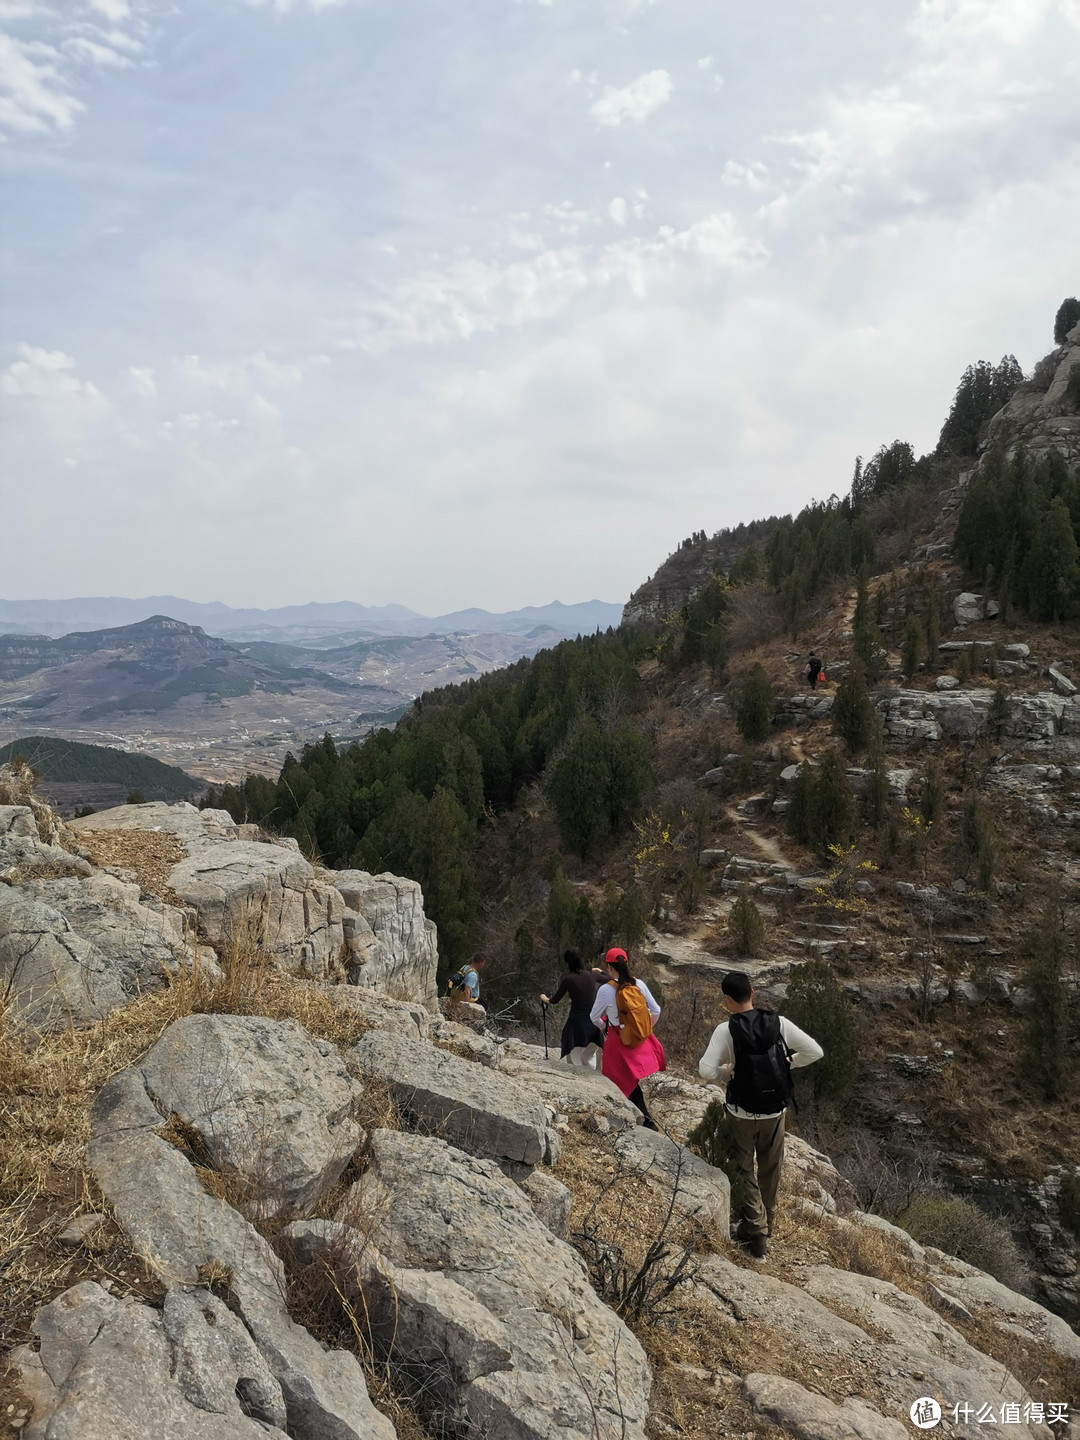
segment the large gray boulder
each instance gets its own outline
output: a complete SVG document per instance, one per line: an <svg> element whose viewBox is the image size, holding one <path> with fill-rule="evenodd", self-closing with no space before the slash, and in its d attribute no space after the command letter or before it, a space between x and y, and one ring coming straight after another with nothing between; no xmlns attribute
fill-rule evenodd
<svg viewBox="0 0 1080 1440"><path fill-rule="evenodd" d="M325 1351L307 1330L291 1321L286 1304L287 1289L283 1267L264 1237L228 1203L207 1193L188 1159L157 1132L167 1120L152 1101L141 1073L130 1068L111 1077L94 1102L87 1158L93 1175L133 1245L166 1282L194 1286L213 1281L228 1288L231 1308L242 1320L284 1395L290 1435L296 1440L393 1440L393 1426L372 1406L357 1357L342 1351Z"/></svg>
<svg viewBox="0 0 1080 1440"><path fill-rule="evenodd" d="M415 1386L457 1412L459 1391L478 1377L513 1366L512 1342L506 1326L457 1281L438 1271L392 1264L361 1230L338 1221L312 1220L293 1222L285 1231L301 1264L326 1263L346 1286L348 1299L364 1316L369 1339L379 1356L386 1359Z"/></svg>
<svg viewBox="0 0 1080 1440"><path fill-rule="evenodd" d="M539 1221L524 1193L491 1162L470 1156L436 1138L379 1129L371 1134L371 1166L346 1199L340 1216L366 1215L371 1241L393 1266L433 1272L465 1292L500 1325L513 1361L458 1385L456 1403L471 1433L521 1440L641 1440L651 1382L648 1363L635 1336L595 1295L574 1252ZM453 1290L428 1294L450 1323L461 1313Z"/></svg>
<svg viewBox="0 0 1080 1440"><path fill-rule="evenodd" d="M838 1405L820 1393L809 1390L795 1380L774 1375L752 1372L743 1379L743 1391L747 1401L756 1415L795 1440L907 1440L909 1432L905 1424L895 1418L887 1418L862 1398L851 1396Z"/></svg>
<svg viewBox="0 0 1080 1440"><path fill-rule="evenodd" d="M400 1000L417 1001L432 1009L436 1000L437 938L434 924L424 916L422 891L414 881L357 871L316 870L299 852L296 840L262 835L254 826L237 826L226 811L157 803L125 805L70 822L76 838L87 832L124 830L168 834L180 843L185 855L169 872L169 887L196 916L199 936L216 946L248 931L286 966L321 980L343 965L353 982Z"/></svg>
<svg viewBox="0 0 1080 1440"><path fill-rule="evenodd" d="M86 1281L64 1292L39 1312L32 1326L41 1346L37 1355L26 1350L16 1357L17 1370L27 1367L28 1391L36 1401L27 1432L56 1440L142 1440L151 1435L168 1440L265 1440L266 1435L286 1435L286 1407L281 1390L242 1323L206 1289L173 1286L167 1293L162 1313L134 1300L116 1299L95 1282Z"/></svg>
<svg viewBox="0 0 1080 1440"><path fill-rule="evenodd" d="M641 1176L665 1201L671 1203L674 1215L713 1226L726 1237L730 1214L730 1182L725 1174L663 1133L642 1128L628 1129L615 1140L615 1151L623 1167L631 1173Z"/></svg>
<svg viewBox="0 0 1080 1440"><path fill-rule="evenodd" d="M803 1280L807 1292L827 1305L856 1316L879 1341L879 1385L903 1414L915 1396L928 1393L961 1398L978 1408L987 1403L996 1409L1003 1401L1024 1404L1031 1398L1010 1370L973 1347L947 1320L912 1295L885 1280L822 1266L808 1268ZM1035 1428L1018 1424L1014 1433L1035 1435Z"/></svg>
<svg viewBox="0 0 1080 1440"><path fill-rule="evenodd" d="M616 1085L599 1072L544 1057L542 1048L511 1041L495 1062L500 1073L525 1081L534 1093L561 1114L569 1115L589 1114L605 1120L613 1131L620 1131L639 1125L641 1114L623 1095Z"/></svg>
<svg viewBox="0 0 1080 1440"><path fill-rule="evenodd" d="M0 884L0 987L13 1011L30 1028L45 1032L71 1024L82 1024L102 1017L128 1000L120 977L94 945L75 932L65 915L54 907L29 897L25 888Z"/></svg>
<svg viewBox="0 0 1080 1440"><path fill-rule="evenodd" d="M312 1040L296 1021L232 1015L190 1015L170 1025L139 1066L144 1080L160 1109L196 1131L213 1168L242 1177L247 1198L243 1209L254 1216L309 1212L343 1170L363 1137L353 1115L363 1087L349 1074L333 1045Z"/></svg>
<svg viewBox="0 0 1080 1440"><path fill-rule="evenodd" d="M525 1080L501 1074L422 1041L408 1043L387 1032L372 1032L364 1036L352 1052L361 1071L386 1083L397 1105L429 1131L474 1154L489 1157L509 1167L532 1167L551 1153L554 1138L548 1127L554 1115Z"/></svg>
<svg viewBox="0 0 1080 1440"><path fill-rule="evenodd" d="M385 873L376 876L356 869L328 872L346 907L345 939L352 966L350 977L355 984L398 998L417 1000L434 1008L436 1002L437 937L435 925L424 915L422 890L416 882Z"/></svg>
<svg viewBox="0 0 1080 1440"><path fill-rule="evenodd" d="M958 1301L973 1314L982 1315L1007 1335L1029 1339L1052 1350L1072 1364L1080 1363L1080 1335L1064 1320L1029 1298L1014 1292L986 1273L951 1257L946 1268L935 1268L934 1278L941 1291L948 1297Z"/></svg>
<svg viewBox="0 0 1080 1440"><path fill-rule="evenodd" d="M146 805L125 805L72 821L70 827L77 837L84 832L125 830L168 834L175 838L187 853L169 872L169 888L196 914L200 937L213 944L225 943L248 928L257 930L261 944L291 966L321 979L332 961L342 951L344 902L331 885L317 881L313 867L301 856L294 840L269 843L239 838L239 830L227 812L154 802Z"/></svg>

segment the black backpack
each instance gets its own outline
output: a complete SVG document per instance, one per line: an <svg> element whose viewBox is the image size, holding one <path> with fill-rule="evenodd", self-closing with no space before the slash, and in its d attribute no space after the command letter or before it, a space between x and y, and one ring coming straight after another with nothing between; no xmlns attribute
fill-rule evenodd
<svg viewBox="0 0 1080 1440"><path fill-rule="evenodd" d="M731 1016L729 1024L735 1059L733 1074L726 1091L727 1103L752 1114L765 1115L776 1114L784 1110L793 1097L794 1089L790 1061L791 1052L783 1040L779 1016L773 1011L754 1008Z"/></svg>

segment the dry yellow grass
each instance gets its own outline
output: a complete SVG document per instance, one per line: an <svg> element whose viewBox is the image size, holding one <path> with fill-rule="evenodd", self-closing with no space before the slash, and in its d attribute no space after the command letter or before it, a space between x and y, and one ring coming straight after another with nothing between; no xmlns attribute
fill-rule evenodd
<svg viewBox="0 0 1080 1440"><path fill-rule="evenodd" d="M25 1340L30 1316L51 1297L86 1276L111 1280L119 1288L153 1295L156 1284L115 1226L73 1252L59 1244L56 1237L72 1217L104 1206L84 1167L90 1112L97 1091L112 1074L139 1061L171 1023L191 1013L261 1014L277 1019L295 1018L314 1036L348 1046L367 1028L361 1014L336 1007L319 987L293 981L260 952L248 928L222 954L220 976L192 964L174 976L166 989L142 996L94 1024L39 1037L20 1032L11 1018L0 1013L0 1276L0 1348Z"/></svg>
<svg viewBox="0 0 1080 1440"><path fill-rule="evenodd" d="M147 831L79 829L76 842L96 867L120 868L132 872L143 891L157 896L168 903L183 906L184 902L170 888L168 882L172 868L187 856L181 841L172 835Z"/></svg>

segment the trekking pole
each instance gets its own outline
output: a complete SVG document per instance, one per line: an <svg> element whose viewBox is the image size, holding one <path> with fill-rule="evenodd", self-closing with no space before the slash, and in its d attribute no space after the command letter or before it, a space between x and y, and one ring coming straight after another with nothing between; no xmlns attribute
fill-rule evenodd
<svg viewBox="0 0 1080 1440"><path fill-rule="evenodd" d="M546 1003L542 1003L542 1009L545 1055L545 1060L549 1059L547 1023L547 1015L548 1007Z"/></svg>

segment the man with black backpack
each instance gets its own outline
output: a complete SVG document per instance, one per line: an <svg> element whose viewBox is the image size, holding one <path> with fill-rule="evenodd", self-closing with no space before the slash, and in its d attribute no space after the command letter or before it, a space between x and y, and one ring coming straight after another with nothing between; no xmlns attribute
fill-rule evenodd
<svg viewBox="0 0 1080 1440"><path fill-rule="evenodd" d="M784 1148L786 1107L793 1094L792 1070L823 1058L823 1049L790 1021L772 1011L756 1007L754 992L747 974L730 971L722 981L723 1000L731 1018L717 1027L699 1064L699 1073L706 1081L727 1082L725 1104L736 1163L744 1183L744 1196L737 1236L754 1258L764 1258L767 1253L767 1236L771 1234Z"/></svg>

